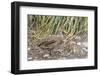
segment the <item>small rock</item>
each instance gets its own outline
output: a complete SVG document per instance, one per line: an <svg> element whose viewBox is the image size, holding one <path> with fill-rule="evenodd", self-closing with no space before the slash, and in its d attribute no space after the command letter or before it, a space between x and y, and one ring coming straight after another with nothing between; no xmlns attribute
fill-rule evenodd
<svg viewBox="0 0 100 76"><path fill-rule="evenodd" d="M81 45L81 42L78 42L77 45Z"/></svg>
<svg viewBox="0 0 100 76"><path fill-rule="evenodd" d="M27 48L27 50L30 50L32 48Z"/></svg>
<svg viewBox="0 0 100 76"><path fill-rule="evenodd" d="M44 58L49 57L49 54L44 54L43 56Z"/></svg>
<svg viewBox="0 0 100 76"><path fill-rule="evenodd" d="M75 39L78 40L80 40L82 38L78 36L77 35Z"/></svg>
<svg viewBox="0 0 100 76"><path fill-rule="evenodd" d="M33 59L32 57L28 57L28 59L29 61Z"/></svg>
<svg viewBox="0 0 100 76"><path fill-rule="evenodd" d="M82 46L87 47L88 47L88 43L87 42L83 42L82 45Z"/></svg>
<svg viewBox="0 0 100 76"><path fill-rule="evenodd" d="M34 57L36 59L39 57Z"/></svg>

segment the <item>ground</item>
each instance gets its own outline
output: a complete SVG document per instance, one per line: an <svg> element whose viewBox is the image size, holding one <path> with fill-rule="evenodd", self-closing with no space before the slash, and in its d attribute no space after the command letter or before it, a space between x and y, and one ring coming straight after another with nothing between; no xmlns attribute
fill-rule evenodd
<svg viewBox="0 0 100 76"><path fill-rule="evenodd" d="M68 40L66 41L62 36L58 35L53 35L46 37L48 38L42 38L44 39L37 40L33 42L29 42L31 43L28 47L28 61L37 60L51 60L66 59L76 59L87 58L88 56L88 47L87 34L83 35L77 36L73 39L72 40Z"/></svg>

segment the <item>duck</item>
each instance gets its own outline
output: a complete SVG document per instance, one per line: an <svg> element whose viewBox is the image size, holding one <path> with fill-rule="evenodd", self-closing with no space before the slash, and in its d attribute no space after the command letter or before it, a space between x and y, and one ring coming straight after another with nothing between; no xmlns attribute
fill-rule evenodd
<svg viewBox="0 0 100 76"><path fill-rule="evenodd" d="M46 38L42 39L38 45L40 48L46 50L44 49L50 50L54 49L54 48L59 46L59 45L63 44L63 37L59 35L51 35Z"/></svg>

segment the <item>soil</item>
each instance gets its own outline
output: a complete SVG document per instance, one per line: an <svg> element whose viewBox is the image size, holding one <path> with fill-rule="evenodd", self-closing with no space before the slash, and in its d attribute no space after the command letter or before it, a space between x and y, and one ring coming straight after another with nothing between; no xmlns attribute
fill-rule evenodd
<svg viewBox="0 0 100 76"><path fill-rule="evenodd" d="M88 46L87 35L78 36L73 39L74 40L69 41L65 41L65 40L62 36L58 35L59 36L55 35L51 35L53 36L47 36L49 37L45 38L32 42L29 42L32 44L28 45L28 50L27 48L28 52L27 51L28 55L28 61L37 60L52 60L67 59L78 59L87 58L88 56Z"/></svg>

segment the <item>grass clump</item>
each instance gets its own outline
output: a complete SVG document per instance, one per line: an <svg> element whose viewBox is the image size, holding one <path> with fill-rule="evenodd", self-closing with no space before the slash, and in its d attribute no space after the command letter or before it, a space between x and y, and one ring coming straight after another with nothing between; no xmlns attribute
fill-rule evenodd
<svg viewBox="0 0 100 76"><path fill-rule="evenodd" d="M50 35L62 35L66 40L70 40L74 38L79 35L84 34L82 33L87 33L88 29L88 17L71 16L52 16L36 15L28 15L28 21L29 19L28 24L28 39L31 39L31 41L37 40L39 39L48 37Z"/></svg>

